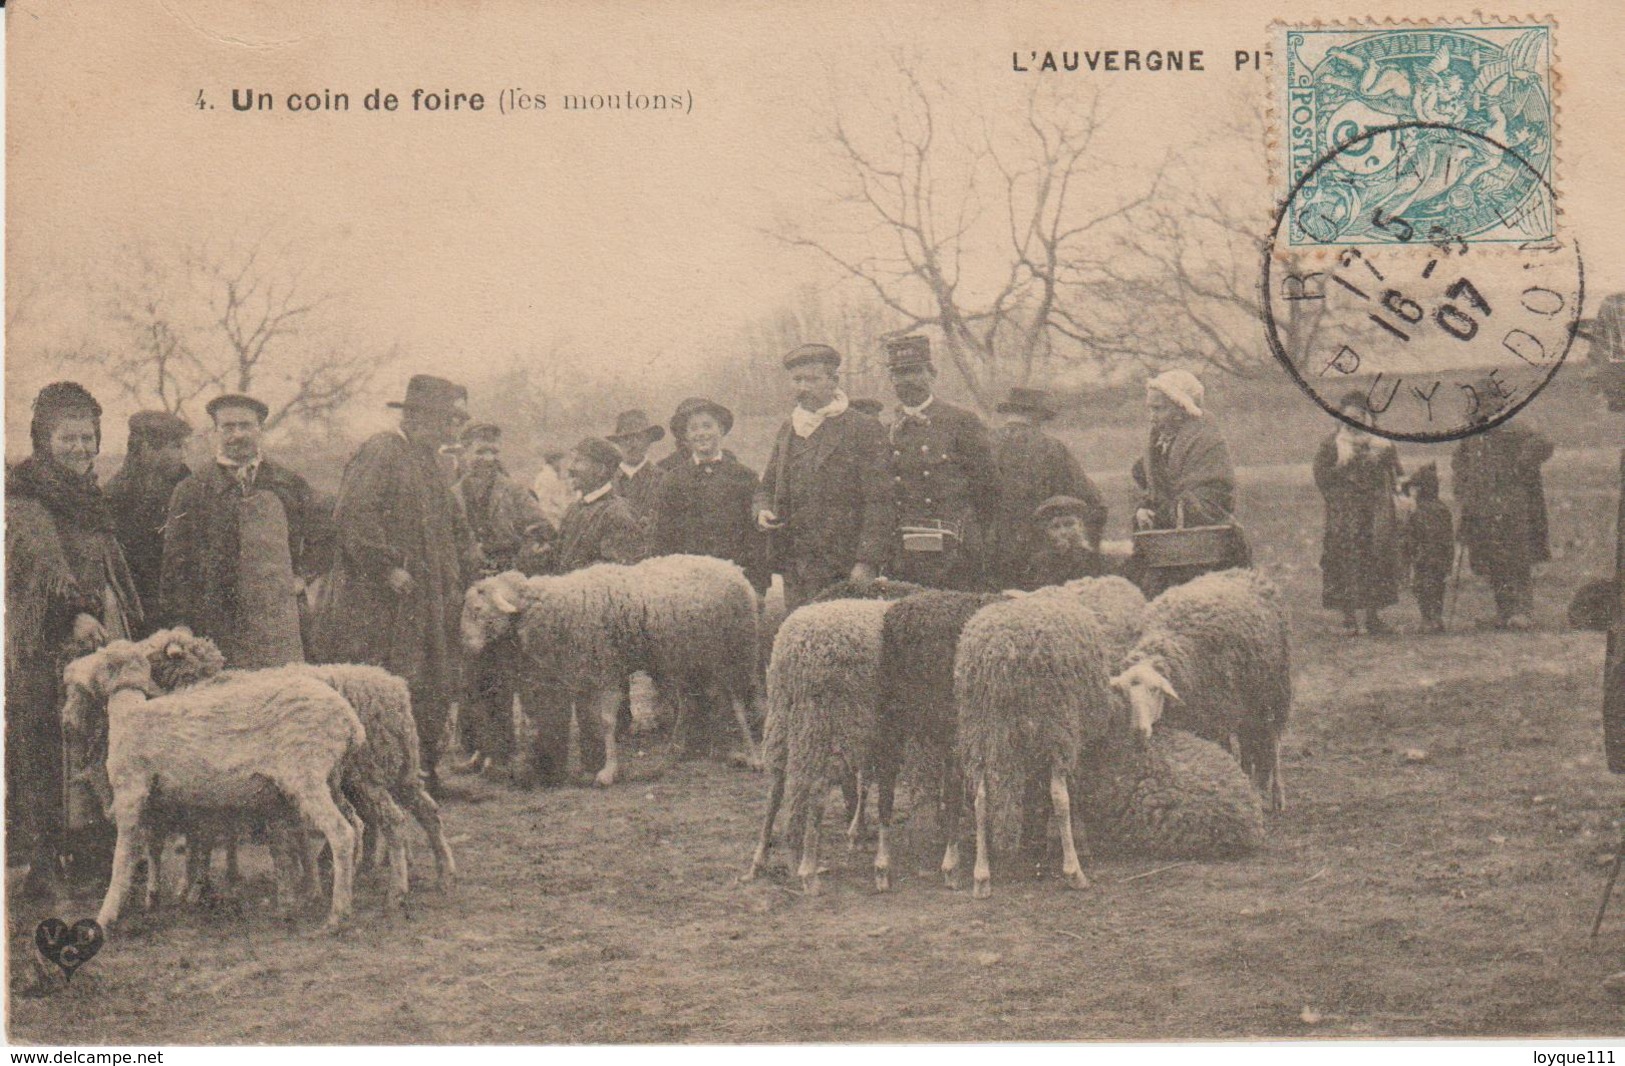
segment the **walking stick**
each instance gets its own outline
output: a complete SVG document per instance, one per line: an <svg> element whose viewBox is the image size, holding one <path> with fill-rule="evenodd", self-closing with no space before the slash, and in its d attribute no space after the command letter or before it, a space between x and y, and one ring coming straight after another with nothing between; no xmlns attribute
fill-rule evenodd
<svg viewBox="0 0 1625 1066"><path fill-rule="evenodd" d="M1622 867L1625 863L1625 837L1622 838L1620 846L1616 853L1600 904L1589 936L1594 939L1598 936L1611 896Z"/></svg>
<svg viewBox="0 0 1625 1066"><path fill-rule="evenodd" d="M1458 542L1455 549L1444 618L1444 627L1449 628L1459 596L1462 560L1466 550L1465 544Z"/></svg>

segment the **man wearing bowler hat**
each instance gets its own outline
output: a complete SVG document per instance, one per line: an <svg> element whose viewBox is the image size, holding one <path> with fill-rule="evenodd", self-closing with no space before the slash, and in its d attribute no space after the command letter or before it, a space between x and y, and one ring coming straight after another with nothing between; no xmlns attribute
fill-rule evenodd
<svg viewBox="0 0 1625 1066"><path fill-rule="evenodd" d="M144 613L144 623L132 636L139 638L156 627L165 525L169 501L175 487L190 474L183 455L184 444L193 432L191 426L181 417L162 410L146 410L130 415L126 455L122 467L105 486L104 493L115 524L115 534L126 559Z"/></svg>
<svg viewBox="0 0 1625 1066"><path fill-rule="evenodd" d="M985 586L985 538L997 517L999 486L987 429L975 414L934 397L935 372L926 336L908 335L887 340L888 368L898 402L889 427L889 453L896 508L897 533L888 574L898 579L937 588L972 590Z"/></svg>
<svg viewBox="0 0 1625 1066"><path fill-rule="evenodd" d="M324 573L331 560L331 520L306 480L262 454L261 440L269 409L255 397L229 394L214 398L204 408L213 421L216 450L213 460L178 484L170 500L164 538L158 616L164 625L184 624L217 643L229 667L251 669L305 661L300 607L306 582Z"/></svg>
<svg viewBox="0 0 1625 1066"><path fill-rule="evenodd" d="M376 434L363 443L343 472L336 509L338 549L329 594L317 624L316 642L322 661L381 665L409 682L423 760L432 792L438 791L437 767L451 700L461 687L459 628L463 594L478 572L478 553L464 512L437 464L438 449L452 442L468 417L466 388L438 377L418 374L410 379L404 400L388 405L401 410L400 428Z"/></svg>
<svg viewBox="0 0 1625 1066"><path fill-rule="evenodd" d="M1045 544L1045 525L1034 520L1035 508L1054 497L1069 497L1084 508L1078 513L1089 547L1097 553L1108 510L1101 496L1066 445L1041 427L1056 415L1049 393L1041 388L1015 387L995 409L1007 419L994 435L993 444L1000 491L999 515L993 531L993 577L1000 588L1020 588L1036 554Z"/></svg>
<svg viewBox="0 0 1625 1066"><path fill-rule="evenodd" d="M796 405L780 430L752 505L758 530L769 533L770 570L783 575L786 608L792 610L829 585L845 579L872 581L887 558L895 525L895 502L888 479L886 433L876 419L852 410L837 378L841 355L828 345L813 343L794 347L782 360L796 391Z"/></svg>
<svg viewBox="0 0 1625 1066"><path fill-rule="evenodd" d="M647 540L651 533L654 518L655 500L663 472L662 468L648 457L649 449L665 436L665 428L651 421L646 412L639 408L620 413L616 420L615 431L606 437L623 455L614 472L615 491L623 498L639 521L645 543L640 546L640 554L647 552Z"/></svg>

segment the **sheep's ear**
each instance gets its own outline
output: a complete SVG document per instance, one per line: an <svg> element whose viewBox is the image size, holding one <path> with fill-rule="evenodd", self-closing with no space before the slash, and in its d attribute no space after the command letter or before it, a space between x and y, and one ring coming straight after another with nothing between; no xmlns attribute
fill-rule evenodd
<svg viewBox="0 0 1625 1066"><path fill-rule="evenodd" d="M1129 687L1128 672L1124 671L1111 678L1109 683L1112 688L1119 691L1127 691Z"/></svg>
<svg viewBox="0 0 1625 1066"><path fill-rule="evenodd" d="M165 655L169 658L182 658L186 652L178 640L175 640L168 643L165 648Z"/></svg>
<svg viewBox="0 0 1625 1066"><path fill-rule="evenodd" d="M179 638L192 638L195 634L189 626L182 625L174 628L173 632Z"/></svg>
<svg viewBox="0 0 1625 1066"><path fill-rule="evenodd" d="M1158 688L1169 698L1176 702L1182 702L1181 698L1168 680L1159 672L1156 678Z"/></svg>
<svg viewBox="0 0 1625 1066"><path fill-rule="evenodd" d="M494 589L491 594L491 602L500 612L510 615L518 613L518 609L504 594L500 589Z"/></svg>

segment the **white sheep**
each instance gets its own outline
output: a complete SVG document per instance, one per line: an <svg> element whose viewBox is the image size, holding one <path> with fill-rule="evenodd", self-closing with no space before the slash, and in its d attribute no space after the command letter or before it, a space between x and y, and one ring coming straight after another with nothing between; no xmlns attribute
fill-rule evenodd
<svg viewBox="0 0 1625 1066"><path fill-rule="evenodd" d="M1111 684L1128 695L1136 728L1147 739L1160 721L1223 746L1236 742L1242 767L1277 812L1286 806L1280 762L1280 742L1288 721L1292 699L1288 626L1278 589L1268 578L1248 568L1209 573L1165 591L1147 606L1140 636Z"/></svg>
<svg viewBox="0 0 1625 1066"><path fill-rule="evenodd" d="M132 882L139 851L151 853L150 834L155 822L171 811L280 813L283 802L291 802L302 818L325 837L334 857L329 929L343 926L350 918L357 832L335 800L344 760L367 740L362 724L350 704L332 688L301 672L268 670L238 677L224 676L171 695L159 695L145 649L125 640L68 665L69 692L81 692L106 706L107 742L106 767L117 834L111 881L97 920L107 929L115 925ZM82 740L94 728L89 701L71 697L62 710L65 735Z"/></svg>
<svg viewBox="0 0 1625 1066"><path fill-rule="evenodd" d="M836 600L805 605L790 614L778 629L767 673L767 716L762 756L770 777L767 807L751 865L741 881L753 880L765 866L778 809L788 789L791 799L789 817L790 837L801 836L798 874L808 895L819 892L817 841L827 791L838 782L847 793L850 808L860 806L855 781L870 759L879 697L878 673L884 616L891 603L884 600Z"/></svg>
<svg viewBox="0 0 1625 1066"><path fill-rule="evenodd" d="M954 698L959 718L957 739L960 761L973 787L976 833L973 897L986 899L991 893L989 854L990 819L1001 829L1012 821L1007 812L1018 807L1030 779L1047 776L1052 809L1061 829L1064 880L1071 887L1081 889L1090 885L1078 858L1073 832L1070 790L1084 749L1105 742L1113 729L1127 729L1127 715L1109 686L1109 644L1099 613L1085 605L1081 597L1059 588L983 606L963 627L955 655Z"/></svg>

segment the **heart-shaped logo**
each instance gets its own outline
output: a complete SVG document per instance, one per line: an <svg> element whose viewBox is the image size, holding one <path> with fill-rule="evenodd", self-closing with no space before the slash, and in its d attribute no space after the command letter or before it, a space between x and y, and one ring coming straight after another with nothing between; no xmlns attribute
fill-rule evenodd
<svg viewBox="0 0 1625 1066"><path fill-rule="evenodd" d="M77 969L96 955L105 942L105 934L96 919L83 919L70 926L61 919L53 917L41 921L36 929L35 941L40 954L61 969L67 981Z"/></svg>

